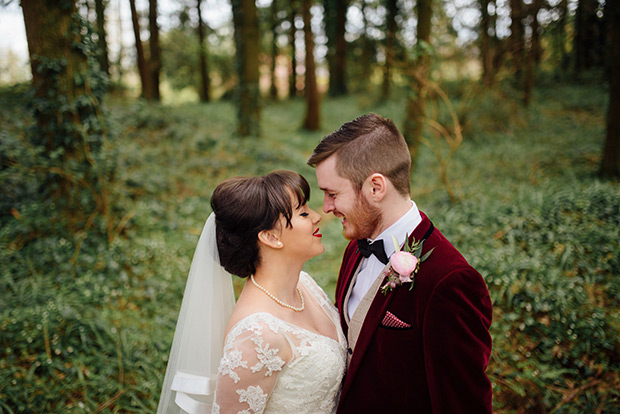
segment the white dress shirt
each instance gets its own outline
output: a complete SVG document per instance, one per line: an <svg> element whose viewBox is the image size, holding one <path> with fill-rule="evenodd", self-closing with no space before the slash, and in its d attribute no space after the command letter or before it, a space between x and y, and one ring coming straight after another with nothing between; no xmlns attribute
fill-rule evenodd
<svg viewBox="0 0 620 414"><path fill-rule="evenodd" d="M411 201L412 207L399 219L393 224L385 230L374 240L368 239L370 243L376 240L383 240L385 252L389 258L395 251L392 235L396 237L399 245L403 245L407 236L421 223L422 219L419 211L415 202ZM385 266L382 262L377 259L374 254L369 257L362 260L356 281L349 298L347 310L350 319L354 313L357 307Z"/></svg>

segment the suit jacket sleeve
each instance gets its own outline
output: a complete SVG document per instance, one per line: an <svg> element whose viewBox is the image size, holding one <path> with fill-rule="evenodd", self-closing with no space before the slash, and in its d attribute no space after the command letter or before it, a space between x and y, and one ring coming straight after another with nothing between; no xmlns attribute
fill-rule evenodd
<svg viewBox="0 0 620 414"><path fill-rule="evenodd" d="M425 360L429 390L433 412L442 413L492 413L492 390L490 382L485 373L490 357L492 342L489 332L492 316L492 306L485 283L479 273L472 268L456 269L445 276L434 288L424 315L425 322L423 335Z"/></svg>

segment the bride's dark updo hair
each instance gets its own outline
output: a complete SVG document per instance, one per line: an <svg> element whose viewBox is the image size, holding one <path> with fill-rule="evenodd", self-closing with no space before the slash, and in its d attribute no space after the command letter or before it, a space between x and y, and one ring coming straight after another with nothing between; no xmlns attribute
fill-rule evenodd
<svg viewBox="0 0 620 414"><path fill-rule="evenodd" d="M243 278L255 273L257 267L260 263L258 244L258 235L260 231L274 229L281 216L285 218L287 227L291 227L291 221L294 210L304 205L309 200L310 188L305 178L296 172L285 170L278 170L261 177L238 177L225 180L216 187L211 199L211 204L216 220L216 239L221 265L230 273Z"/></svg>

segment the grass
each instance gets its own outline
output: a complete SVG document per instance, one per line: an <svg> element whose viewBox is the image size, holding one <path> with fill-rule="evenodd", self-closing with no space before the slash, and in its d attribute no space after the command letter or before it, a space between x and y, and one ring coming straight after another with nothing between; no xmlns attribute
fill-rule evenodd
<svg viewBox="0 0 620 414"><path fill-rule="evenodd" d="M12 197L34 180L30 171L20 168L28 120L15 100L19 92L0 92L1 149L14 163L3 162L0 179L7 189L0 214L0 412L155 412L166 362L192 254L202 227L210 211L209 197L216 184L229 176L261 174L277 168L296 169L308 179L314 192L309 205L320 212L322 203L313 170L304 163L321 137L361 114L374 111L403 124L403 98L378 103L362 95L322 100L322 131L299 130L305 108L302 100L264 104L260 138L235 138L235 108L228 102L172 106L152 105L111 96L105 109L114 140L116 173L109 185L115 209L130 219L121 235L109 244L95 234L71 236L62 233L52 219L53 206L27 197ZM413 199L485 278L494 304L493 353L488 372L494 386L494 407L496 413L619 413L620 326L618 312L620 296L620 184L597 179L604 134L605 88L588 84L562 84L539 88L530 109L520 108L497 93L482 94L465 113L468 120L465 139L450 164L449 177L461 201L452 204L439 177L439 165L429 149L423 147L412 180ZM308 262L306 268L332 296L344 245L338 220L325 215L322 230L326 253Z"/></svg>

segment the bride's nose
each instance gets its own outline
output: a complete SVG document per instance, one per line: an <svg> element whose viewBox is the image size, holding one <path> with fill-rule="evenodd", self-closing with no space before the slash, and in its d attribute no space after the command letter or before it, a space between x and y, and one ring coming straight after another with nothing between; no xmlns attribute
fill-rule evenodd
<svg viewBox="0 0 620 414"><path fill-rule="evenodd" d="M317 224L322 220L322 216L312 209L311 210L312 212L314 217L313 218L313 224Z"/></svg>

